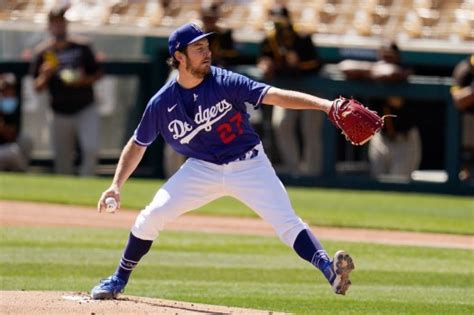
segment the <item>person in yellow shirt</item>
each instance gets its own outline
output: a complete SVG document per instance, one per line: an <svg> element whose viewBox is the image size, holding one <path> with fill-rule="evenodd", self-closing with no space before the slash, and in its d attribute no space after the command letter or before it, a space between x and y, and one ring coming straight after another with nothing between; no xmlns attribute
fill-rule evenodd
<svg viewBox="0 0 474 315"><path fill-rule="evenodd" d="M54 153L54 167L56 173L65 174L75 174L74 164L75 160L76 138L78 139L82 161L79 173L84 176L90 176L95 174L99 144L99 116L94 100L93 85L101 76L101 71L90 45L82 39L69 37L67 30L67 22L65 16L66 8L55 8L48 14L48 28L51 38L39 44L36 50L36 54L31 65L30 71L34 79L34 86L36 91L48 90L50 95L50 103L53 114L51 133L52 148Z"/></svg>

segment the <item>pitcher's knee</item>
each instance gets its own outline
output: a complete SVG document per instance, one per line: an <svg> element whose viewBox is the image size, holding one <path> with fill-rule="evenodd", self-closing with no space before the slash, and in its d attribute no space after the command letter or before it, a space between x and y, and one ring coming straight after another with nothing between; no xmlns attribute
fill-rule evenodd
<svg viewBox="0 0 474 315"><path fill-rule="evenodd" d="M165 217L163 211L155 209L151 209L148 207L143 210L140 213L137 217L133 226L131 230L134 235L139 238L145 240L150 240L154 241L158 237L159 233L164 227Z"/></svg>
<svg viewBox="0 0 474 315"><path fill-rule="evenodd" d="M276 231L279 237L282 241L283 242L290 247L293 247L293 245L297 237L302 230L307 229L309 228L307 224L303 222L300 218L296 217L296 218L286 222L278 227Z"/></svg>

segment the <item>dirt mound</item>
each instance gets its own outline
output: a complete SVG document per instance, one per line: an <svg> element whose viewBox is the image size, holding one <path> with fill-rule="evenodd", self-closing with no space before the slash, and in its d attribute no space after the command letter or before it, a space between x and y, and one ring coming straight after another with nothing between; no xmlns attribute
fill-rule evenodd
<svg viewBox="0 0 474 315"><path fill-rule="evenodd" d="M0 291L0 308L2 314L116 314L171 314L175 315L190 314L248 314L252 315L275 314L285 314L268 311L201 304L131 296L124 295L115 300L102 301L92 300L87 293L81 292L29 291Z"/></svg>
<svg viewBox="0 0 474 315"><path fill-rule="evenodd" d="M283 314L266 311L227 307L130 296L121 296L118 300L104 301L91 300L87 293L79 292L27 291L0 291L0 314L7 314L189 314ZM138 212L122 210L113 215L107 214L98 214L93 208L63 205L58 205L24 202L0 201L0 226L52 226L122 228L130 228ZM321 239L325 239L392 244L474 249L474 237L470 236L441 234L340 228L311 227ZM225 233L255 235L274 235L272 228L262 220L249 218L238 218L185 215L168 226L167 230L192 231L198 231L212 233Z"/></svg>

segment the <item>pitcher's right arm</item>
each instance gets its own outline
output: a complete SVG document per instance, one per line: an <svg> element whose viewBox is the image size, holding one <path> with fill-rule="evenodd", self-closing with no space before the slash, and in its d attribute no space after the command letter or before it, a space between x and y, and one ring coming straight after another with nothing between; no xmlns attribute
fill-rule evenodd
<svg viewBox="0 0 474 315"><path fill-rule="evenodd" d="M100 213L106 207L105 202L106 197L112 197L116 199L118 206L117 208L120 208L120 190L123 185L136 168L143 157L147 147L136 144L133 137L132 137L125 146L122 151L115 173L111 186L107 190L103 192L99 200L97 209Z"/></svg>

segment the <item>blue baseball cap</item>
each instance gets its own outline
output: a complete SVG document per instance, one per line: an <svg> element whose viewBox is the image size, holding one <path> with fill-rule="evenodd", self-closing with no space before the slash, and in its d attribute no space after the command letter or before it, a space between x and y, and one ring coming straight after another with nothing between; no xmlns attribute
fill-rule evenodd
<svg viewBox="0 0 474 315"><path fill-rule="evenodd" d="M175 51L183 49L187 46L202 39L214 34L214 32L204 33L201 28L197 25L193 23L190 23L183 25L175 30L170 36L168 41L169 53L173 58Z"/></svg>

